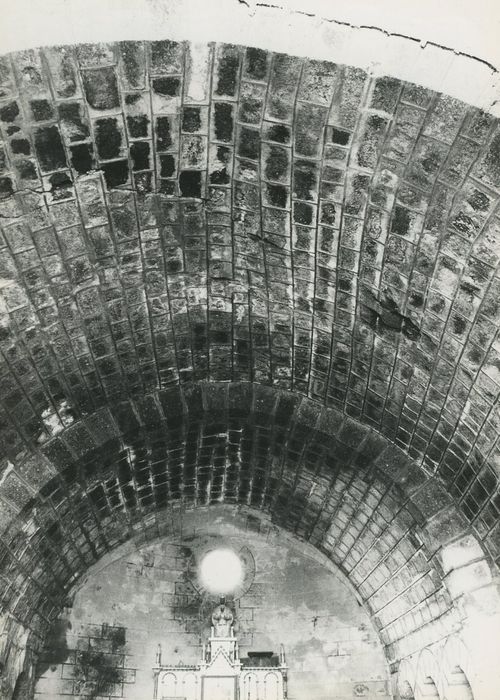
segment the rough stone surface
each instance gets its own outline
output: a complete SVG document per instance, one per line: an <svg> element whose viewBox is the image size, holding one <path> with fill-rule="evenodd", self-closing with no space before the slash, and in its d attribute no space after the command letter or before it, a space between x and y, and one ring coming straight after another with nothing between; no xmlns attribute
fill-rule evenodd
<svg viewBox="0 0 500 700"><path fill-rule="evenodd" d="M496 120L458 101L389 79L370 80L361 70L225 45L209 47L204 55L213 93L191 100L190 46L167 41L28 51L5 59L3 100L0 111L4 148L2 219L2 440L7 456L41 442L61 425L103 404L144 390L202 379L251 380L309 395L377 428L427 469L441 474L496 558L500 552L492 527L498 518L496 440L498 433L497 395L500 377L497 342L500 230L496 216L500 166Z"/></svg>

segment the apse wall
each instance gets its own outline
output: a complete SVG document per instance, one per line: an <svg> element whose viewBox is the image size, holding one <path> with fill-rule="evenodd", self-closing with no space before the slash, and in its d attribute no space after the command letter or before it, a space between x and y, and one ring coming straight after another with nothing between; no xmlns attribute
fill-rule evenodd
<svg viewBox="0 0 500 700"><path fill-rule="evenodd" d="M35 699L52 700L79 695L86 679L91 686L80 652L105 653L122 671L113 696L134 700L153 697L153 670L160 643L162 663L195 665L201 659L201 644L208 639L214 600L205 596L190 568L190 560L208 549L230 547L244 558L248 579L241 594L228 594L228 601L235 613L235 629L242 659L250 651L278 651L283 643L289 668L288 697L294 698L351 700L352 696L390 698L387 668L381 645L367 613L359 604L351 588L325 557L321 557L313 547L302 545L265 519L216 507L210 511L186 513L180 532L138 548L123 546L104 558L85 575L85 579L71 596L71 606L57 626L57 645L53 637L42 653L39 668L42 675L36 685ZM109 647L110 631L122 629L120 659Z"/></svg>

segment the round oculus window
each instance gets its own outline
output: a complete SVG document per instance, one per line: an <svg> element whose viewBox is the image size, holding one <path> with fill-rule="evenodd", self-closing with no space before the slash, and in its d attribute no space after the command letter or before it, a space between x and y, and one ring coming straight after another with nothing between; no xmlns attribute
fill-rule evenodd
<svg viewBox="0 0 500 700"><path fill-rule="evenodd" d="M219 548L208 551L201 560L199 567L199 579L205 589L214 595L224 595L232 593L242 585L244 577L244 568L243 563L238 554L231 549L227 548Z"/></svg>

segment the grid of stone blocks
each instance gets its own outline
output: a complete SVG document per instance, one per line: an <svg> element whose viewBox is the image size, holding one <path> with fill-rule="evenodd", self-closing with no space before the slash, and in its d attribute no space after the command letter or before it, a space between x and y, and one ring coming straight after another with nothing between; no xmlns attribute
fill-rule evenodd
<svg viewBox="0 0 500 700"><path fill-rule="evenodd" d="M401 639L396 620L406 614L415 630L450 607L433 556L417 531L439 502L446 503L441 480L460 506L459 528L473 527L497 562L500 556L498 470L499 386L498 321L500 314L498 192L500 184L500 134L496 119L455 100L391 78L371 78L358 69L230 45L197 46L166 41L51 48L1 58L0 255L0 441L4 459L1 486L3 604L36 630L49 619L80 572L117 542L156 527L156 512L177 499L200 504L225 500L274 510L277 520L314 541L358 579L389 640ZM403 492L369 472L371 463L398 465L398 477L409 469L399 446L419 465L407 487L441 482L414 511ZM232 395L214 401L211 416L198 405L197 382L240 382ZM392 606L392 578L404 604Z"/></svg>

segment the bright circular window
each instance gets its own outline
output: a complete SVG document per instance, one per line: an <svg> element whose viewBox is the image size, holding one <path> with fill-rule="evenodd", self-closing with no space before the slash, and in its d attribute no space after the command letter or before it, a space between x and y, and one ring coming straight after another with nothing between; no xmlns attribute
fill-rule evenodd
<svg viewBox="0 0 500 700"><path fill-rule="evenodd" d="M226 548L222 548L209 551L203 557L200 563L199 574L200 581L206 590L215 595L224 595L232 592L242 585L244 576L244 571L243 564L240 558L233 550Z"/></svg>

